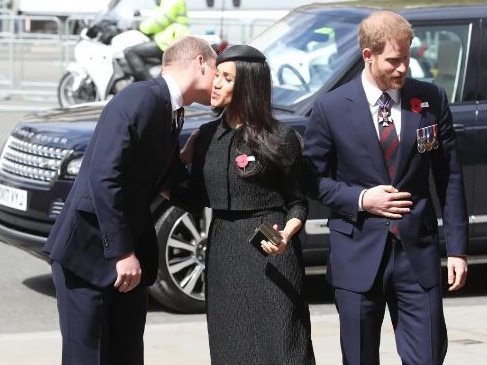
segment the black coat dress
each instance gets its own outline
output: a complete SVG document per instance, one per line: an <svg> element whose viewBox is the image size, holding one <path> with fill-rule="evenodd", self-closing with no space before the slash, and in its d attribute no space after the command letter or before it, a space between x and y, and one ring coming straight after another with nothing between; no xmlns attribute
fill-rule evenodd
<svg viewBox="0 0 487 365"><path fill-rule="evenodd" d="M257 248L248 243L257 225L264 221L283 227L288 219L295 217L305 222L307 211L306 201L297 181L301 149L301 144L294 131L288 129L286 135L288 146L283 153L295 162L288 168L264 166L258 174L252 177L242 177L241 174L256 168L259 164L243 145L236 148L233 141L237 131L228 127L223 118L201 126L201 133L195 145L189 193L184 191L185 202L190 201L194 207L206 205L213 209L213 219L210 227L206 266L206 291L207 315L211 363L215 365L303 365L315 363L311 339L309 310L305 294L305 279L301 245L297 234L282 254L266 256ZM249 162L244 168L236 166L236 157L247 153ZM184 193L176 191L176 200L182 199Z"/></svg>

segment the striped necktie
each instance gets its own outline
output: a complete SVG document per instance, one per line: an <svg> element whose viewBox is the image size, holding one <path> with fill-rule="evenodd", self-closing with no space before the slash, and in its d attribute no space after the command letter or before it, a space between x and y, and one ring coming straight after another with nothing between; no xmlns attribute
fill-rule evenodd
<svg viewBox="0 0 487 365"><path fill-rule="evenodd" d="M391 117L391 106L393 102L389 94L384 92L377 102L379 106L378 116L379 122L379 136L380 144L390 179L391 181L396 171L397 165L397 160L399 141L395 126ZM400 240L399 228L396 222L392 222L389 229L390 233Z"/></svg>

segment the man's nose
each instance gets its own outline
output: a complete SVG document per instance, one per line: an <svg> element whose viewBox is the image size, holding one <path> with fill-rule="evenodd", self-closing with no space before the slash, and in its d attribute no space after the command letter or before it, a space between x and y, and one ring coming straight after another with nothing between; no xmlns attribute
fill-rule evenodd
<svg viewBox="0 0 487 365"><path fill-rule="evenodd" d="M409 66L409 62L401 62L399 66L397 68L398 71L402 73L406 73L408 70Z"/></svg>

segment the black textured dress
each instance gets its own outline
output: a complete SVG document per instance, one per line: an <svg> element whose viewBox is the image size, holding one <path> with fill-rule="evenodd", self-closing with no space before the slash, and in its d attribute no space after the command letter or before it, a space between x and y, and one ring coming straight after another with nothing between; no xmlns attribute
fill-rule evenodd
<svg viewBox="0 0 487 365"><path fill-rule="evenodd" d="M245 154L245 146L235 147L234 138L237 131L228 127L222 119L203 125L194 152L191 182L192 204L196 201L209 206L214 210L208 240L206 271L206 288L207 318L211 361L212 365L300 365L315 364L311 338L309 310L305 295L304 267L300 242L296 235L282 254L266 256L248 242L256 227L264 221L284 227L286 221L294 217L305 221L307 213L306 201L297 183L297 171L301 154L301 144L294 131L288 128L286 135L288 145L284 152L296 162L288 169L266 166L253 178L241 178L238 169L252 169L259 164L250 154L246 168L238 167L235 161L237 156Z"/></svg>

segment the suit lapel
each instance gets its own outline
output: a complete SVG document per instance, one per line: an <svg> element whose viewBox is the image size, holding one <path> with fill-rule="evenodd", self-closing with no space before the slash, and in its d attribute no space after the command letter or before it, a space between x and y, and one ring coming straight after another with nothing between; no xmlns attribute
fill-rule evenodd
<svg viewBox="0 0 487 365"><path fill-rule="evenodd" d="M401 122L400 143L397 170L392 182L395 187L406 171L411 157L416 151L416 132L419 127L420 129L422 114L415 113L411 110L410 101L415 95L411 93L410 84L407 80L405 85L401 90Z"/></svg>
<svg viewBox="0 0 487 365"><path fill-rule="evenodd" d="M153 157L157 162L156 166L158 165L156 172L156 177L154 183L154 190L158 189L167 177L168 173L174 154L174 138L171 130L173 115L172 110L170 93L166 81L161 77L152 79L158 84L161 96L161 105L163 108L162 118L157 122L161 123L162 131L162 138L159 150L159 155Z"/></svg>
<svg viewBox="0 0 487 365"><path fill-rule="evenodd" d="M355 83L353 84L348 97L353 104L349 109L352 113L352 131L363 131L359 136L359 142L363 147L365 151L368 151L371 161L371 166L376 170L382 181L389 181L389 178L386 165L385 164L376 129L372 117L367 99L360 78L357 78Z"/></svg>

